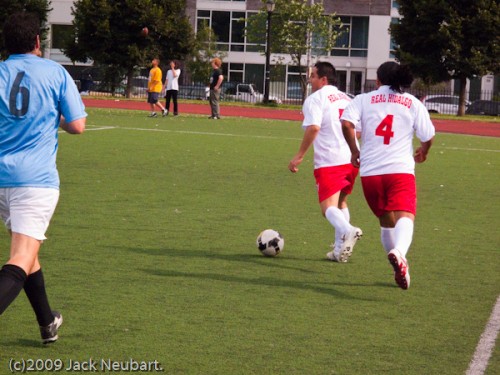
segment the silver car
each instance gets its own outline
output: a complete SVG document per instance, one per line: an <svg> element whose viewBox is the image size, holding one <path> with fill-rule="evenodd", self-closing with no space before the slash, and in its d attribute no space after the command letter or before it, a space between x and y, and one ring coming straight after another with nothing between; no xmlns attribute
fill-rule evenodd
<svg viewBox="0 0 500 375"><path fill-rule="evenodd" d="M453 95L428 95L423 98L422 102L430 113L449 114L457 114L459 106L459 96ZM466 109L470 102L466 100Z"/></svg>

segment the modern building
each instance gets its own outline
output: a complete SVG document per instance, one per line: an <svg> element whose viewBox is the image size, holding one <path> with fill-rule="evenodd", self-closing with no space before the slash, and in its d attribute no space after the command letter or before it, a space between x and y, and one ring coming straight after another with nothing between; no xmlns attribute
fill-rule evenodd
<svg viewBox="0 0 500 375"><path fill-rule="evenodd" d="M336 46L328 56L309 56L309 63L319 58L323 61L331 61L338 70L340 88L355 94L362 92L366 88L373 87L376 77L376 70L381 63L394 59L394 45L389 32L389 25L399 19L397 0L324 0L323 5L327 14L334 13L341 18L345 32L337 42ZM223 70L228 81L254 83L262 92L265 76L265 57L260 47L248 42L244 35L245 24L244 20L264 7L261 0L186 0L186 11L195 31L203 24L210 26L218 36L218 48L225 53ZM71 8L74 0L52 0L53 11L49 14L50 32L49 48L46 49L45 57L55 60L68 67L70 71L75 71L72 63L60 51L63 36L71 26L72 19ZM293 66L289 56L280 56L272 55L271 64L279 57L284 59L280 70L282 74L279 80L288 86L299 81L297 67ZM484 90L493 91L495 81L493 76L486 76L474 83ZM307 66L307 57L303 57L302 66ZM312 3L316 0L307 0Z"/></svg>

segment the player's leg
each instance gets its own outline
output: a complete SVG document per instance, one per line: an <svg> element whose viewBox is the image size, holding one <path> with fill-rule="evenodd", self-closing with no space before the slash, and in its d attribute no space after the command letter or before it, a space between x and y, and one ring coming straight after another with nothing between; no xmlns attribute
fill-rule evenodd
<svg viewBox="0 0 500 375"><path fill-rule="evenodd" d="M11 238L11 247L9 259L0 272L0 314L4 312L7 307L11 304L23 288L28 275L34 264L40 246L40 242L31 237L17 233L12 233Z"/></svg>
<svg viewBox="0 0 500 375"><path fill-rule="evenodd" d="M147 117L154 117L157 115L155 111L155 104L154 93L150 92L148 92L147 103L149 104L150 110L150 115Z"/></svg>
<svg viewBox="0 0 500 375"><path fill-rule="evenodd" d="M347 262L348 258L352 255L353 248L357 240L362 236L362 232L360 228L355 227L350 224L350 216L347 204L347 197L352 191L357 171L350 165L338 166L315 169L315 174L322 213L335 229L335 238L334 249L326 255L328 259L341 262Z"/></svg>
<svg viewBox="0 0 500 375"><path fill-rule="evenodd" d="M165 114L165 108L161 103L159 100L159 93L153 93L154 101L154 105L158 107L162 112L162 114Z"/></svg>
<svg viewBox="0 0 500 375"><path fill-rule="evenodd" d="M23 286L26 294L35 313L39 325L43 343L57 341L57 331L62 323L62 316L58 313L51 310L46 293L44 280L38 256L42 241L46 239L45 234L58 202L59 190L55 189L31 188L12 189L10 208L10 215L7 222L11 230L11 255L8 263L20 267L28 275Z"/></svg>
<svg viewBox="0 0 500 375"><path fill-rule="evenodd" d="M394 247L388 254L389 261L394 269L396 283L403 289L408 289L410 284L410 279L409 266L406 257L412 242L416 209L416 187L414 175L408 174L400 174L386 177L390 180L388 192L388 201L387 206L390 211L393 211L394 219Z"/></svg>
<svg viewBox="0 0 500 375"><path fill-rule="evenodd" d="M63 319L60 313L51 309L46 291L43 273L37 256L33 268L24 285L24 290L36 316L40 330L42 341L45 344L55 342L58 338L58 330L62 323Z"/></svg>
<svg viewBox="0 0 500 375"><path fill-rule="evenodd" d="M394 230L395 222L394 213L391 211L385 213L379 217L380 229L381 230L380 234L381 242L386 253L388 254L395 247Z"/></svg>
<svg viewBox="0 0 500 375"><path fill-rule="evenodd" d="M177 116L179 114L178 111L178 90L172 90L172 95L174 111L174 116Z"/></svg>
<svg viewBox="0 0 500 375"><path fill-rule="evenodd" d="M171 90L167 90L166 92L166 96L165 97L166 99L165 103L165 107L164 116L168 115L168 113L170 109L170 104L172 96L172 92Z"/></svg>

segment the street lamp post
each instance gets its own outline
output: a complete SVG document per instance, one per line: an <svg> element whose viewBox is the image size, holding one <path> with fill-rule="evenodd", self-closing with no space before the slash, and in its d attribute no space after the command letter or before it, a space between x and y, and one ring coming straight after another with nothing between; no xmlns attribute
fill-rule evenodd
<svg viewBox="0 0 500 375"><path fill-rule="evenodd" d="M265 73L265 77L264 96L263 100L265 104L269 103L269 96L270 74L270 55L271 51L270 47L271 21L272 12L274 11L275 4L273 0L267 0L266 4L267 12L267 20L266 43L266 54Z"/></svg>

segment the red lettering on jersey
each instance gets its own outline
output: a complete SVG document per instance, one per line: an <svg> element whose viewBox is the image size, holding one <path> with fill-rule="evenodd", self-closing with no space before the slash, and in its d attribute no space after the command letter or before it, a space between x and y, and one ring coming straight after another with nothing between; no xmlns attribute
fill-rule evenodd
<svg viewBox="0 0 500 375"><path fill-rule="evenodd" d="M387 102L387 98L386 98L385 94L379 94L371 97L371 104L382 103Z"/></svg>
<svg viewBox="0 0 500 375"><path fill-rule="evenodd" d="M345 99L350 101L351 100L346 94L339 92L341 93L334 94L330 94L328 97L329 101L332 103L338 100Z"/></svg>
<svg viewBox="0 0 500 375"><path fill-rule="evenodd" d="M389 98L388 102L393 103L400 104L408 108L410 108L412 104L412 100L409 98L402 95L390 94L389 93Z"/></svg>

